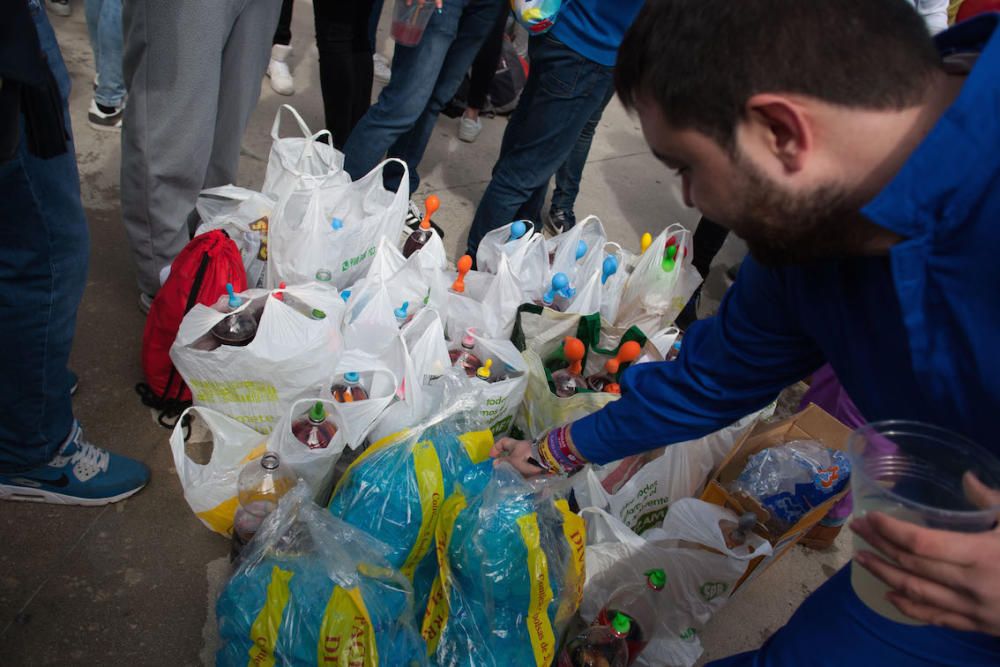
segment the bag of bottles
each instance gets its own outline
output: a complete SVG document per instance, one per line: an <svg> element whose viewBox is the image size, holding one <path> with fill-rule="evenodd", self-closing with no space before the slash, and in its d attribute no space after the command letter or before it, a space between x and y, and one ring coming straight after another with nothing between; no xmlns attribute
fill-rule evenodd
<svg viewBox="0 0 1000 667"><path fill-rule="evenodd" d="M731 510L691 498L674 501L661 525L638 536L617 518L597 508L585 508L581 513L587 522L586 584L580 613L585 623L595 621L623 588L645 580L646 572L662 569L666 576L665 586L657 593L655 622L641 621L639 643L644 644L635 664L643 666L674 665L680 667L692 667L703 651L698 634L713 615L727 602L732 591L753 559L771 554L772 548L768 541L757 535ZM749 527L754 525L755 517L750 515Z"/></svg>
<svg viewBox="0 0 1000 667"><path fill-rule="evenodd" d="M328 129L313 133L297 111L291 105L281 105L276 113L271 130L272 142L262 192L280 204L299 192L311 193L317 187L342 189L351 183L351 178L343 169L344 155L332 147ZM302 135L297 137L280 137L281 120L284 110L293 116ZM300 217L306 204L302 203L298 209Z"/></svg>
<svg viewBox="0 0 1000 667"><path fill-rule="evenodd" d="M196 236L217 229L222 229L237 245L246 270L248 286L255 288L266 288L266 280L268 227L277 201L264 194L232 185L201 190L196 203L196 209L202 221L196 232Z"/></svg>
<svg viewBox="0 0 1000 667"><path fill-rule="evenodd" d="M500 255L496 275L470 271L466 277L466 290L462 293L449 292L447 319L447 332L452 339L460 338L468 328L472 328L489 338L506 339L510 337L514 326L517 312L525 298L517 279L506 256Z"/></svg>
<svg viewBox="0 0 1000 667"><path fill-rule="evenodd" d="M409 582L386 560L387 547L374 538L336 518L311 502L309 491L300 485L284 496L244 551L242 563L225 587L216 605L221 646L215 658L219 667L251 664L290 665L337 664L366 667L426 664L424 646L413 622L413 595Z"/></svg>
<svg viewBox="0 0 1000 667"><path fill-rule="evenodd" d="M352 450L362 446L372 429L395 398L402 378L402 344L397 334L392 340L391 346L385 354L378 355L355 349L345 351L338 361L332 380L326 390L325 395L334 399L333 410L339 417L344 429L345 442ZM348 386L353 389L347 397L342 389Z"/></svg>
<svg viewBox="0 0 1000 667"><path fill-rule="evenodd" d="M283 463L291 468L299 479L308 486L317 502L323 502L328 499L332 486L335 466L348 443L345 422L336 411L337 403L327 397L321 398L300 399L291 405L289 411L270 435L268 441L268 449L279 454Z"/></svg>
<svg viewBox="0 0 1000 667"><path fill-rule="evenodd" d="M213 307L197 305L185 316L170 353L176 367L192 392L195 405L210 407L226 414L265 434L270 432L286 412L289 405L298 398L321 395L331 377L342 346L340 328L345 306L334 291L316 284L273 291L253 290L223 298Z"/></svg>
<svg viewBox="0 0 1000 667"><path fill-rule="evenodd" d="M550 260L550 269L547 282L557 273L563 273L568 279L570 288L578 291L595 274L600 274L604 255L604 248L607 241L607 235L602 223L596 216L591 215L579 222L568 230L547 240L546 245Z"/></svg>
<svg viewBox="0 0 1000 667"><path fill-rule="evenodd" d="M602 317L609 322L615 323L625 285L634 269L638 258L619 244L614 242L608 242L605 246L605 256L602 262L602 279L600 312Z"/></svg>
<svg viewBox="0 0 1000 667"><path fill-rule="evenodd" d="M555 500L554 489L543 483L526 481L508 465L500 465L480 494L461 487L443 504L437 535L440 571L421 630L430 651L440 665L499 666L513 665L547 667L553 663L561 636L579 606L583 579L585 530L582 519L570 511L564 500Z"/></svg>
<svg viewBox="0 0 1000 667"><path fill-rule="evenodd" d="M479 272L498 273L501 255L505 256L510 264L510 268L520 287L524 301L529 302L541 300L546 288L546 281L549 274L549 263L543 235L533 229L534 225L528 221L516 221L487 233L480 242L476 254L476 262Z"/></svg>
<svg viewBox="0 0 1000 667"><path fill-rule="evenodd" d="M335 488L329 507L332 514L388 544L387 560L413 583L418 617L422 617L437 569L434 551L434 533L442 504L457 482L477 486L475 480L488 476L492 463L488 455L494 439L488 430L473 431L474 421L470 419L472 405L468 398L457 400L445 410L425 422L375 443L353 462Z"/></svg>

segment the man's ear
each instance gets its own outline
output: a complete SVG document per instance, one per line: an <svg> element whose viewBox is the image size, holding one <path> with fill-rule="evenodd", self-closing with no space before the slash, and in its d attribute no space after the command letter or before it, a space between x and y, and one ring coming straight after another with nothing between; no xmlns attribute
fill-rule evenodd
<svg viewBox="0 0 1000 667"><path fill-rule="evenodd" d="M793 173L803 169L806 156L813 147L814 139L812 129L802 106L787 97L774 94L757 94L748 99L746 106L746 124L749 135L762 148L781 163L786 172Z"/></svg>

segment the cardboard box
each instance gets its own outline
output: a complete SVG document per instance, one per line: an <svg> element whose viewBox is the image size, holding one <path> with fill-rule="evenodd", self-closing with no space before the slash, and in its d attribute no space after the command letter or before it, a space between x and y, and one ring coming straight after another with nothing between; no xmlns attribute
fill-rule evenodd
<svg viewBox="0 0 1000 667"><path fill-rule="evenodd" d="M744 469L750 456L764 449L795 440L815 440L832 449L846 451L848 439L852 430L815 404L810 404L806 409L788 419L774 423L761 423L742 437L711 477L701 497L704 501L730 508L737 513L755 512L759 520L757 534L769 540L773 548L773 555L752 560L745 574L733 588L733 593L742 585L772 565L796 543L847 493L847 489L814 508L783 534L773 535L762 525L769 517L769 512L752 499L742 496L738 498L727 490L726 485L736 479Z"/></svg>

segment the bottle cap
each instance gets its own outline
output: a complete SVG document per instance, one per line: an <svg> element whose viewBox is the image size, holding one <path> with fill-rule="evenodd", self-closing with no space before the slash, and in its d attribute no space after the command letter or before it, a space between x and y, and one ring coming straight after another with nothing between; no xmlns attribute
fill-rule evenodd
<svg viewBox="0 0 1000 667"><path fill-rule="evenodd" d="M511 241L519 239L524 236L527 231L527 227L524 221L518 221L512 222L510 230L510 236L509 240Z"/></svg>
<svg viewBox="0 0 1000 667"><path fill-rule="evenodd" d="M665 586L667 578L663 569L653 569L646 572L645 575L647 578L647 585L654 590L660 590Z"/></svg>
<svg viewBox="0 0 1000 667"><path fill-rule="evenodd" d="M580 260L587 254L588 248L587 242L581 239L578 243L576 251L576 260Z"/></svg>
<svg viewBox="0 0 1000 667"><path fill-rule="evenodd" d="M476 374L478 378L483 379L489 379L491 375L491 368L493 363L493 359L486 359L483 364L476 370Z"/></svg>
<svg viewBox="0 0 1000 667"><path fill-rule="evenodd" d="M475 346L475 339L472 334L471 328L463 337L461 340L461 345L467 348L471 348Z"/></svg>
<svg viewBox="0 0 1000 667"><path fill-rule="evenodd" d="M612 630L620 637L627 636L631 630L631 619L626 615L620 612L617 612L612 620L611 625Z"/></svg>
<svg viewBox="0 0 1000 667"><path fill-rule="evenodd" d="M317 281L322 282L330 282L332 279L332 274L329 270L325 269L319 269L316 273L315 277Z"/></svg>
<svg viewBox="0 0 1000 667"><path fill-rule="evenodd" d="M318 320L325 319L326 315L324 311L314 308L311 312L312 318Z"/></svg>
<svg viewBox="0 0 1000 667"><path fill-rule="evenodd" d="M344 378L345 382L352 384L358 383L360 379L359 373L352 371L353 372L348 372L344 374Z"/></svg>
<svg viewBox="0 0 1000 667"><path fill-rule="evenodd" d="M343 220L337 217L334 217L331 222L331 226L333 230L339 230L343 228Z"/></svg>
<svg viewBox="0 0 1000 667"><path fill-rule="evenodd" d="M604 386L603 391L607 393L619 395L621 394L621 388L619 384L614 382L609 382Z"/></svg>
<svg viewBox="0 0 1000 667"><path fill-rule="evenodd" d="M602 266L602 284L606 283L608 279L618 271L618 259L613 255L608 255L605 259Z"/></svg>
<svg viewBox="0 0 1000 667"><path fill-rule="evenodd" d="M652 243L652 235L648 232L644 232L641 238L640 249L640 254L644 253L649 247Z"/></svg>
<svg viewBox="0 0 1000 667"><path fill-rule="evenodd" d="M309 420L318 423L324 421L326 418L326 414L324 406L322 402L316 402L312 407L309 413Z"/></svg>
<svg viewBox="0 0 1000 667"><path fill-rule="evenodd" d="M226 288L229 298L228 304L230 308L238 308L241 304L241 300L235 294L234 288L232 283L227 283Z"/></svg>
<svg viewBox="0 0 1000 667"><path fill-rule="evenodd" d="M438 209L440 205L440 201L437 195L429 195L425 200L425 214L419 225L420 229L425 230L425 231L431 229L430 221L432 216Z"/></svg>
<svg viewBox="0 0 1000 667"><path fill-rule="evenodd" d="M346 303L349 299L351 295L351 290L343 290L340 295L343 301Z"/></svg>
<svg viewBox="0 0 1000 667"><path fill-rule="evenodd" d="M399 308L395 309L394 314L397 319L402 320L407 319L407 313L409 305L409 301L404 301Z"/></svg>
<svg viewBox="0 0 1000 667"><path fill-rule="evenodd" d="M565 273L558 272L553 275L551 283L553 293L554 292L558 292L566 289L570 283Z"/></svg>

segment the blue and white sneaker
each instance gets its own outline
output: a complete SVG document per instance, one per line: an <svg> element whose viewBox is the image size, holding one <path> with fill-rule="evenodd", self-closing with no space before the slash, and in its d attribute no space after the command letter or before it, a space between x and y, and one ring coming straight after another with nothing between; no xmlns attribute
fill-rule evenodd
<svg viewBox="0 0 1000 667"><path fill-rule="evenodd" d="M69 436L51 462L27 471L5 474L0 472L0 500L26 501L70 505L97 506L117 502L133 495L145 486L151 477L147 466L136 460L109 452L84 440L81 426L76 421Z"/></svg>

